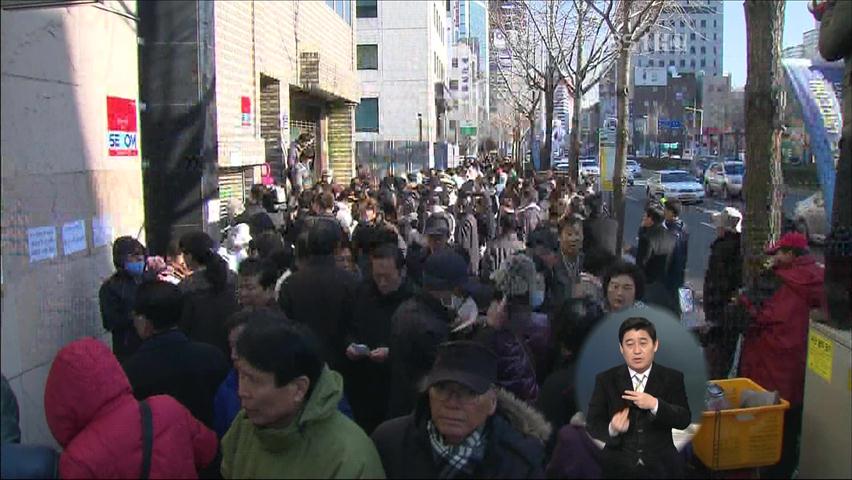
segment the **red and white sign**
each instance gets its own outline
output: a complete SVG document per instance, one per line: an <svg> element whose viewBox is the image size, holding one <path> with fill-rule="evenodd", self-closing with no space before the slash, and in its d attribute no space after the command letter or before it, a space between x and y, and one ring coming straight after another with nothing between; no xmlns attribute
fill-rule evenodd
<svg viewBox="0 0 852 480"><path fill-rule="evenodd" d="M241 126L251 126L251 101L250 97L246 96L241 96Z"/></svg>
<svg viewBox="0 0 852 480"><path fill-rule="evenodd" d="M136 100L114 97L107 97L108 137L107 135L108 156L138 156L138 137Z"/></svg>

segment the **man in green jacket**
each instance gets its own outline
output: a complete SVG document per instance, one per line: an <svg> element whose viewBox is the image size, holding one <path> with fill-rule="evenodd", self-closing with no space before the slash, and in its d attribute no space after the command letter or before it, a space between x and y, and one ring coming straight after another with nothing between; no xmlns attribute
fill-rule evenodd
<svg viewBox="0 0 852 480"><path fill-rule="evenodd" d="M222 440L222 461L221 472L224 478L384 478L385 474L375 446L363 430L336 409L343 392L342 376L327 367L321 358L316 341L307 330L286 321L259 318L248 323L236 344L240 399L243 408Z"/></svg>

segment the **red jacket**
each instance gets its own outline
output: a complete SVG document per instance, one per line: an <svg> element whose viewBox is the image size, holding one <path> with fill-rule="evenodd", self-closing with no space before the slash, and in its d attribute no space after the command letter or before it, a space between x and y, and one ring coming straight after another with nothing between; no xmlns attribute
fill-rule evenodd
<svg viewBox="0 0 852 480"><path fill-rule="evenodd" d="M793 406L802 405L808 341L809 317L811 308L825 307L824 284L824 268L816 263L813 257L807 255L796 258L791 265L774 268L783 285L759 308L751 308L753 320L745 334L740 365L740 376L749 378L768 390L778 390L783 399L788 400Z"/></svg>
<svg viewBox="0 0 852 480"><path fill-rule="evenodd" d="M142 438L141 415L127 378L116 358L105 344L93 338L76 340L65 347L57 354L46 381L44 403L47 422L53 435L64 450L60 458L59 473L61 478L140 478L142 458ZM158 395L147 399L152 411L153 427L153 445L150 478L197 478L197 471L210 463L217 452L217 440L215 434L192 416L187 409L170 396Z"/></svg>

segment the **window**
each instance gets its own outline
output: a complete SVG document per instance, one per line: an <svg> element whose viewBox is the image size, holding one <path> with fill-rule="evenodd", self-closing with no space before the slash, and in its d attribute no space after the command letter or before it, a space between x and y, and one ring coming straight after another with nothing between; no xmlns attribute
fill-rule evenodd
<svg viewBox="0 0 852 480"><path fill-rule="evenodd" d="M351 15L351 5L350 0L325 0L325 4L330 8L336 12L345 22L351 25L352 16Z"/></svg>
<svg viewBox="0 0 852 480"><path fill-rule="evenodd" d="M695 54L696 52L696 50L694 46L691 46L690 48L690 52L691 54Z"/></svg>
<svg viewBox="0 0 852 480"><path fill-rule="evenodd" d="M681 28L685 27L685 22L681 20L680 22L680 26Z"/></svg>
<svg viewBox="0 0 852 480"><path fill-rule="evenodd" d="M374 44L366 44L364 45L357 45L357 70L378 70L378 46Z"/></svg>
<svg viewBox="0 0 852 480"><path fill-rule="evenodd" d="M377 0L356 0L356 18L377 18Z"/></svg>
<svg viewBox="0 0 852 480"><path fill-rule="evenodd" d="M696 65L696 60L692 59L694 60L691 60L690 65L693 69Z"/></svg>
<svg viewBox="0 0 852 480"><path fill-rule="evenodd" d="M379 121L378 98L361 98L361 102L356 109L355 114L356 132L379 132Z"/></svg>
<svg viewBox="0 0 852 480"><path fill-rule="evenodd" d="M700 52L703 54L707 53L706 52L706 48L705 46L701 46L700 48Z"/></svg>
<svg viewBox="0 0 852 480"><path fill-rule="evenodd" d="M693 31L691 34L690 32L690 40L694 40L696 39L696 35Z"/></svg>
<svg viewBox="0 0 852 480"><path fill-rule="evenodd" d="M706 65L706 61L705 59L701 59L700 64L701 67L705 67Z"/></svg>
<svg viewBox="0 0 852 480"><path fill-rule="evenodd" d="M713 23L713 27L716 28L717 28L717 20L714 19Z"/></svg>
<svg viewBox="0 0 852 480"><path fill-rule="evenodd" d="M665 64L666 63L662 60L658 60L658 65L659 67L663 67Z"/></svg>
<svg viewBox="0 0 852 480"><path fill-rule="evenodd" d="M458 80L450 80L449 84L450 86L450 90L458 90Z"/></svg>
<svg viewBox="0 0 852 480"><path fill-rule="evenodd" d="M706 27L706 20L703 20L703 18L700 22L701 27Z"/></svg>
<svg viewBox="0 0 852 480"><path fill-rule="evenodd" d="M453 68L457 68L458 66L458 59L457 57L453 57L452 60L452 66Z"/></svg>
<svg viewBox="0 0 852 480"><path fill-rule="evenodd" d="M673 60L669 60L669 64L670 66L674 66L675 65L675 61L672 59Z"/></svg>
<svg viewBox="0 0 852 480"><path fill-rule="evenodd" d="M680 61L680 67L685 67L685 61L686 60L682 59Z"/></svg>

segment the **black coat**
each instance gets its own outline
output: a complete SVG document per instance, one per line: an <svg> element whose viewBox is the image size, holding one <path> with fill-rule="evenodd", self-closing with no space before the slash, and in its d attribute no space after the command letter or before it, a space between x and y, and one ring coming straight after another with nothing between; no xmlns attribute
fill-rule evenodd
<svg viewBox="0 0 852 480"><path fill-rule="evenodd" d="M141 340L133 326L132 311L138 286L137 281L123 270L114 274L105 281L99 289L99 303L102 319L103 328L112 333L113 352L120 361L132 355L139 347Z"/></svg>
<svg viewBox="0 0 852 480"><path fill-rule="evenodd" d="M673 264L673 258L676 246L677 237L660 223L640 230L636 261L637 265L643 269L646 277L646 284L658 282L665 284L670 275Z"/></svg>
<svg viewBox="0 0 852 480"><path fill-rule="evenodd" d="M705 273L703 289L703 303L706 321L710 326L709 331L704 334L702 340L704 344L710 378L723 378L728 372L740 330L732 309L725 308L742 285L742 258L739 233L728 231L721 237L716 238L711 245L707 269Z"/></svg>
<svg viewBox="0 0 852 480"><path fill-rule="evenodd" d="M672 264L669 274L669 279L667 283L668 288L675 290L683 286L685 278L685 270L687 265L688 255L689 232L686 226L682 220L677 219L671 222L665 221L665 227L676 236L676 242L675 249L673 253Z"/></svg>
<svg viewBox="0 0 852 480"><path fill-rule="evenodd" d="M588 407L587 428L591 436L606 443L603 458L604 476L609 477L628 477L640 459L659 478L683 476L682 463L672 440L672 428L685 429L690 423L691 416L682 372L654 363L646 382L645 393L656 397L659 403L656 417L648 410L640 410L622 398L624 390L634 390L626 364L618 366L596 375L595 387ZM630 423L628 431L613 438L609 436L608 427L613 415L630 406Z"/></svg>
<svg viewBox="0 0 852 480"><path fill-rule="evenodd" d="M305 266L288 277L281 286L278 301L283 311L290 320L309 326L322 344L325 358L332 369L342 368L345 357L346 342L351 334L351 318L357 284L356 279L348 272L337 267L333 256L309 257Z"/></svg>
<svg viewBox="0 0 852 480"><path fill-rule="evenodd" d="M418 384L430 370L436 357L438 346L449 338L450 314L440 301L422 292L402 303L393 315L390 348L391 374L391 388L388 418L407 414L412 411L418 394Z"/></svg>
<svg viewBox="0 0 852 480"><path fill-rule="evenodd" d="M164 394L172 396L182 404L199 420L209 427L213 429L213 399L219 386L229 371L230 366L225 357L218 349L206 344L192 341L182 332L176 329L157 334L143 342L135 354L123 363L123 367L126 372L136 398L141 400L154 395Z"/></svg>
<svg viewBox="0 0 852 480"><path fill-rule="evenodd" d="M389 360L379 364L365 358L349 362L343 373L345 377L344 385L357 422L367 433L372 432L378 424L386 419L390 394L390 382L391 372ZM366 344L370 349L390 346L391 320L398 307L413 295L411 283L405 280L398 290L388 295L381 295L372 280L365 280L359 287L353 309L353 327L352 342Z"/></svg>
<svg viewBox="0 0 852 480"><path fill-rule="evenodd" d="M550 432L550 427L538 413L510 395L498 390L497 412L489 419L486 433L488 443L483 458L471 478L543 478L544 449L543 444ZM390 420L379 426L372 436L388 478L438 478L442 466L435 460L429 438L426 425L430 416L427 398L422 396L414 413Z"/></svg>
<svg viewBox="0 0 852 480"><path fill-rule="evenodd" d="M591 217L584 222L583 227L584 232L583 251L587 254L593 250L600 250L612 256L616 256L616 246L618 222L614 219L605 217Z"/></svg>
<svg viewBox="0 0 852 480"><path fill-rule="evenodd" d="M236 296L236 277L232 272L228 271L228 280L223 290L215 292L202 271L198 271L179 284L184 292L183 311L178 325L192 341L204 343L215 346L229 359L230 353L225 324L229 317L240 308Z"/></svg>

